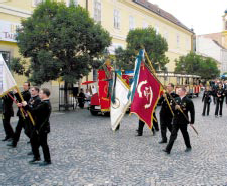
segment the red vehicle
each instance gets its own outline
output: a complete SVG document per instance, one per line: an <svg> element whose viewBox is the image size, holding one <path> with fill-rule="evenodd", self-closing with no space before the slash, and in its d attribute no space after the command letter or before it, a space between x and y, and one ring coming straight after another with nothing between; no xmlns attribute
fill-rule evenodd
<svg viewBox="0 0 227 186"><path fill-rule="evenodd" d="M110 94L111 92L109 84L112 83L111 81L106 78L105 71L103 70L99 70L98 73L98 81L89 83L92 94L89 108L90 112L92 115L96 115L101 112L103 114L109 114L110 112L111 100L111 96ZM128 85L129 83L129 76L127 75L122 75L122 78L125 80Z"/></svg>

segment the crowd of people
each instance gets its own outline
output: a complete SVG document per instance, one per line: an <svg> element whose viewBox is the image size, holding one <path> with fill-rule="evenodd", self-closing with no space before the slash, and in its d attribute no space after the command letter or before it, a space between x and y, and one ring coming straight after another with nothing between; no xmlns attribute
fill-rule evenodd
<svg viewBox="0 0 227 186"><path fill-rule="evenodd" d="M30 83L26 81L23 85L23 92L20 93L16 90L10 92L3 97L3 124L5 131L6 137L2 140L11 142L6 145L13 148L17 147L20 137L22 129L24 129L26 135L29 139L31 146L32 151L27 154L29 155L33 155L33 159L28 163L33 164L39 163L40 159L39 147L42 147L44 157L44 161L40 162L40 166L45 166L51 164L51 160L49 148L48 143L48 134L50 131L50 124L49 120L51 113L51 104L49 99L50 95L49 89L45 88L40 89L34 86L35 87L30 88ZM10 122L12 116L14 116L13 102L17 104L18 109L17 114L18 118L19 118L14 132Z"/></svg>

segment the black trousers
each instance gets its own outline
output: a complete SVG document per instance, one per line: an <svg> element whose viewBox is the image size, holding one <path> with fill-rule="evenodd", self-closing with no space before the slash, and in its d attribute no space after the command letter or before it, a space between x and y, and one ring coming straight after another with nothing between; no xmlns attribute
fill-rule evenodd
<svg viewBox="0 0 227 186"><path fill-rule="evenodd" d="M219 112L219 115L223 116L222 115L223 101L225 100L220 101L218 98L217 101L215 112L215 115L218 115Z"/></svg>
<svg viewBox="0 0 227 186"><path fill-rule="evenodd" d="M20 138L21 132L23 127L25 129L25 133L30 139L30 131L28 131L28 127L29 129L28 124L29 126L28 118L26 118L24 119L23 117L19 116L19 120L16 127L13 139L13 143L16 144L17 144Z"/></svg>
<svg viewBox="0 0 227 186"><path fill-rule="evenodd" d="M38 134L34 129L32 133L31 140L32 149L34 156L35 159L40 158L39 147L41 146L43 151L44 159L45 161L50 162L51 162L50 154L49 150L48 141L47 143L48 133L46 133L42 132Z"/></svg>
<svg viewBox="0 0 227 186"><path fill-rule="evenodd" d="M190 140L189 135L187 129L188 125L187 124L175 123L174 123L172 127L172 130L169 142L166 148L167 151L170 152L176 139L177 139L177 135L179 130L180 129L184 139L185 144L187 148L191 148Z"/></svg>
<svg viewBox="0 0 227 186"><path fill-rule="evenodd" d="M7 138L13 138L14 134L14 132L10 122L11 118L11 115L3 114L3 126L5 131L6 137Z"/></svg>
<svg viewBox="0 0 227 186"><path fill-rule="evenodd" d="M217 97L215 96L213 96L213 101L215 105L217 101Z"/></svg>
<svg viewBox="0 0 227 186"><path fill-rule="evenodd" d="M207 115L209 115L210 107L210 102L208 102L204 101L204 104L202 116L203 114L204 116L207 110Z"/></svg>
<svg viewBox="0 0 227 186"><path fill-rule="evenodd" d="M162 140L165 141L167 141L167 135L166 137L167 131L167 127L171 133L172 129L172 117L168 117L166 116L160 115L160 119L161 131Z"/></svg>
<svg viewBox="0 0 227 186"><path fill-rule="evenodd" d="M143 129L145 125L145 124L146 123L141 120L139 120L138 133L138 134L143 135ZM154 128L154 122L153 120L153 125L152 129L153 133L154 131L155 126ZM157 124L158 124L158 123L157 122Z"/></svg>

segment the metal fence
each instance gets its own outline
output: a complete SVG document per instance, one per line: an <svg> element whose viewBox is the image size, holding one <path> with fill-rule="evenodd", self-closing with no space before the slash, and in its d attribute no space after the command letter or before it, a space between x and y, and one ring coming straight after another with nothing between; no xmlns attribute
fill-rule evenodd
<svg viewBox="0 0 227 186"><path fill-rule="evenodd" d="M74 110L76 106L76 97L78 93L78 87L68 87L67 90L65 89L64 85L60 85L62 86L59 86L59 111L63 108L64 110L68 110L72 109Z"/></svg>

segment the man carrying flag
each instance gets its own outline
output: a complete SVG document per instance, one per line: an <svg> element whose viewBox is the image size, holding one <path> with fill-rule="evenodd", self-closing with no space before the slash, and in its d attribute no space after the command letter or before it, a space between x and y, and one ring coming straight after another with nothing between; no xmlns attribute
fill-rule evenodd
<svg viewBox="0 0 227 186"><path fill-rule="evenodd" d="M11 90L15 89L16 83L9 70L7 64L6 64L2 55L1 53L0 56L0 97L4 98L3 99L3 116L2 114L3 124L6 136L3 140L3 141L7 141L13 138L14 134L14 132L10 122L11 117L14 115L13 106L13 100L10 98L13 97L13 94Z"/></svg>

